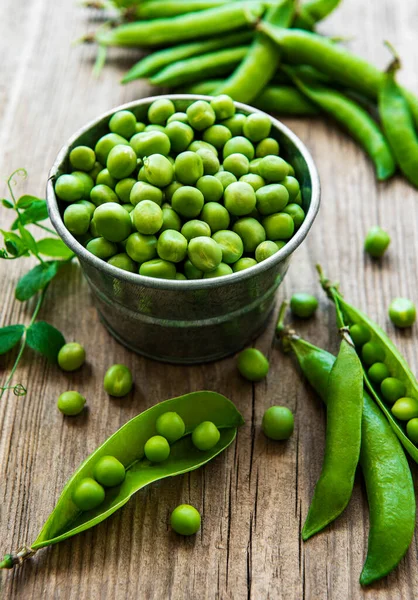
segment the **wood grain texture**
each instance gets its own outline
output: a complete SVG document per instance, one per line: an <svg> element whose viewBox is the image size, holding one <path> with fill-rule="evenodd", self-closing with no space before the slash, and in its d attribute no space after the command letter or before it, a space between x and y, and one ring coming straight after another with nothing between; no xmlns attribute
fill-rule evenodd
<svg viewBox="0 0 418 600"><path fill-rule="evenodd" d="M299 534L321 466L325 429L323 408L297 373L293 360L282 356L272 343L273 325L257 340L257 346L268 355L272 365L268 380L254 386L238 377L234 357L206 366L185 367L162 365L135 355L118 345L100 325L85 282L74 264L52 285L40 317L60 327L68 338L85 344L89 363L76 374L63 374L28 349L16 378L29 386L27 397L5 396L0 406L0 551L7 551L35 538L69 476L86 455L128 419L160 400L198 389L214 389L233 399L246 418L235 445L202 470L146 488L115 515L92 530L37 554L36 558L14 573L2 572L0 597L11 599L110 600L211 599L408 600L418 596L417 537L398 569L383 581L363 591L357 583L367 547L368 514L363 483L358 479L350 506L336 523L304 545ZM322 178L323 198L320 215L306 243L298 250L279 294L280 300L296 291L311 291L321 298L320 312L311 322L296 324L305 337L335 352L337 346L333 309L319 290L314 265L321 261L328 275L339 280L347 298L387 329L417 372L416 328L411 332L396 331L387 320L387 307L392 298L402 294L418 302L418 194L399 178L378 186L370 163L351 140L325 120L285 120L311 149ZM71 47L71 42L96 26L92 13L64 0L2 0L0 7L0 55L2 59L0 86L0 171L2 180L21 165L29 170L29 179L20 185L19 191L43 195L48 171L60 146L79 126L108 108L148 94L149 89L143 81L122 88L117 81L137 53L112 50L108 66L98 81L90 74L95 52L93 47ZM404 59L403 83L418 90L418 50L416 44L418 6L409 0L345 0L340 8L320 29L327 34L356 37L348 45L383 68L389 58L381 41L389 38ZM14 301L14 286L29 262L0 263L0 325L28 321L32 306ZM269 442L260 431L263 411L272 404L285 404L296 412L296 432L287 444ZM202 530L194 539L180 539L168 529L168 513L180 502L192 502L204 515ZM114 362L123 362L133 369L136 386L129 399L108 399L102 388L103 371ZM361 247L368 227L377 224L389 230L393 241L389 254L379 264L366 258ZM82 417L64 420L55 407L56 398L65 389L77 389L86 395L89 409ZM11 367L12 355L0 360L3 378ZM1 227L8 222L7 210L0 208ZM417 465L410 465L416 479Z"/></svg>

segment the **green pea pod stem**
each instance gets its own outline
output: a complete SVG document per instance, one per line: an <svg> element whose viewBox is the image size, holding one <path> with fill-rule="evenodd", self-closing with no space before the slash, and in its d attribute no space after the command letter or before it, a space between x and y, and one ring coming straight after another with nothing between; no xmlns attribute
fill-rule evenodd
<svg viewBox="0 0 418 600"><path fill-rule="evenodd" d="M245 31L221 37L203 41L190 43L155 51L139 61L125 74L121 81L123 83L127 83L136 79L148 77L154 75L166 67L178 61L193 57L198 56L224 48L240 46L251 42L254 36L253 32L249 31Z"/></svg>
<svg viewBox="0 0 418 600"><path fill-rule="evenodd" d="M327 395L327 419L326 442L324 461L320 477L315 488L314 494L302 532L302 537L305 541L320 531L339 516L345 509L351 497L354 483L355 474L360 454L361 434L361 424L363 401L363 380L362 365L352 344L342 338L339 354L330 372Z"/></svg>
<svg viewBox="0 0 418 600"><path fill-rule="evenodd" d="M275 43L259 33L253 42L244 59L238 67L226 81L215 91L215 95L226 94L238 101L248 103L258 96L273 77L279 63L279 51ZM295 0L282 0L278 5L270 8L265 15L266 21L282 27L289 27L293 20L295 12Z"/></svg>
<svg viewBox="0 0 418 600"><path fill-rule="evenodd" d="M263 20L258 23L257 28L278 44L284 61L294 64L306 64L314 67L331 78L332 80L350 88L373 100L377 100L379 91L386 75L364 59L354 54L342 46L323 36L296 28L289 29L277 27ZM413 115L415 124L418 128L418 99L411 91L403 90Z"/></svg>
<svg viewBox="0 0 418 600"><path fill-rule="evenodd" d="M415 131L413 117L410 108L402 90L396 81L396 73L400 66L399 59L395 58L384 77L379 93L378 102L379 112L384 130L402 173L403 173L410 183L418 188L418 139Z"/></svg>
<svg viewBox="0 0 418 600"><path fill-rule="evenodd" d="M398 440L385 417L368 394L364 391L360 457L359 461L365 481L370 515L370 525L367 555L360 578L361 585L368 585L384 577L396 567L406 552L412 540L415 526L416 505L413 481L407 459ZM333 355L307 342L293 332L281 327L279 333L284 343L283 348L290 349L294 352L303 373L311 385L325 403L329 400L327 394L329 376L336 359Z"/></svg>
<svg viewBox="0 0 418 600"><path fill-rule="evenodd" d="M234 67L238 63L244 58L248 50L248 46L240 46L235 48L228 48L179 61L168 66L150 78L150 82L154 85L159 86L169 86L174 87L207 78L213 76L223 75L230 72Z"/></svg>
<svg viewBox="0 0 418 600"><path fill-rule="evenodd" d="M309 78L298 75L290 69L287 70L294 82L305 95L339 123L359 144L366 152L374 163L378 180L386 180L394 174L396 166L390 147L379 127L366 110L342 93L319 84Z"/></svg>
<svg viewBox="0 0 418 600"><path fill-rule="evenodd" d="M127 503L134 494L147 485L158 480L189 472L201 467L229 446L235 438L237 427L243 423L243 418L232 402L218 393L207 391L198 391L159 403L127 422L85 460L66 484L55 507L35 541L28 548L31 553L43 547L57 543L94 526L101 522ZM94 466L101 457L107 455L115 456L125 467L126 475L122 484L114 488L108 488L104 502L96 509L81 513L71 498L75 488L82 479L93 476ZM185 424L185 436L171 446L171 452L168 459L160 463L152 463L144 457L144 445L151 436L156 435L156 421L159 416L168 411L178 412ZM203 452L197 449L192 443L190 434L202 421L212 421L220 430L220 440L211 450Z"/></svg>
<svg viewBox="0 0 418 600"><path fill-rule="evenodd" d="M405 384L407 397L418 398L418 383L404 358L385 332L374 322L358 309L347 303L337 289L323 274L322 269L318 266L321 284L328 296L334 303L336 307L338 320L346 327L355 324L361 324L368 328L371 335L371 341L377 343L384 349L385 355L384 362L388 368L391 376L400 380ZM377 388L371 383L364 368L363 370L365 382L370 394L387 418L393 430L406 450L414 461L418 463L418 447L407 437L403 423L395 418L390 409L382 399Z"/></svg>
<svg viewBox="0 0 418 600"><path fill-rule="evenodd" d="M247 1L249 2L234 2L215 8L165 19L157 19L149 21L140 21L121 25L115 28L105 27L97 31L95 36L86 36L83 41L95 41L100 44L110 46L143 47L167 46L213 36L217 36L253 25L262 15L265 9L264 5L260 2Z"/></svg>
<svg viewBox="0 0 418 600"><path fill-rule="evenodd" d="M133 16L137 19L147 20L163 18L168 18L190 13L201 11L225 5L231 0L148 0L143 2L139 2L129 14Z"/></svg>
<svg viewBox="0 0 418 600"><path fill-rule="evenodd" d="M253 100L252 104L257 108L264 111L282 115L307 116L319 114L316 106L309 102L295 87L287 85L282 85L278 86L267 86L258 97ZM222 80L209 80L186 87L183 91L186 93L209 95L213 95L214 91Z"/></svg>

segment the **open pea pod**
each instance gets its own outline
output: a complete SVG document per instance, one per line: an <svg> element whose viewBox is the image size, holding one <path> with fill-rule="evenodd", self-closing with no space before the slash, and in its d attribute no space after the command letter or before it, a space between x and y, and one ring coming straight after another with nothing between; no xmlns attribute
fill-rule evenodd
<svg viewBox="0 0 418 600"><path fill-rule="evenodd" d="M188 394L159 403L130 420L92 453L77 469L64 488L56 505L35 541L29 547L25 545L20 552L6 556L0 567L9 568L20 563L39 549L59 542L88 529L101 522L127 503L135 493L150 483L164 478L182 474L196 469L207 463L230 445L236 436L237 427L244 422L242 416L231 401L216 392L200 391ZM107 489L105 499L97 509L82 512L74 503L72 497L75 488L82 479L93 476L94 467L99 459L107 455L115 456L126 468L126 477L120 486ZM156 423L159 416L169 410L178 413L185 423L185 435L171 446L169 459L159 463L152 463L144 457L144 447L147 440L157 434ZM190 434L202 421L212 421L220 431L220 439L214 447L207 451L200 451L192 443Z"/></svg>
<svg viewBox="0 0 418 600"><path fill-rule="evenodd" d="M385 332L373 321L358 309L346 302L338 290L322 275L322 271L318 268L320 274L322 286L336 306L338 323L340 327L349 327L355 324L361 324L368 328L371 335L371 341L377 343L384 349L385 355L384 362L388 368L391 376L401 380L406 388L406 396L418 399L418 383L407 362ZM418 463L418 447L407 437L403 423L395 417L380 395L377 387L373 385L367 375L367 370L363 366L364 379L370 394L387 418L392 428L402 444L414 461Z"/></svg>

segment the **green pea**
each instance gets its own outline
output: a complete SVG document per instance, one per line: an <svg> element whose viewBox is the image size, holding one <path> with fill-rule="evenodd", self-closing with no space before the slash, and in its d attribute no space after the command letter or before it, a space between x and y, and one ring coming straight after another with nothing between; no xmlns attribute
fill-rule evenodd
<svg viewBox="0 0 418 600"><path fill-rule="evenodd" d="M269 361L262 352L254 348L248 348L239 353L237 363L238 370L243 377L249 381L256 382L260 381L266 377L269 370Z"/></svg>
<svg viewBox="0 0 418 600"><path fill-rule="evenodd" d="M167 119L175 113L175 108L174 103L170 100L166 98L159 98L151 104L148 110L148 119L150 123L157 124L161 125L166 123Z"/></svg>
<svg viewBox="0 0 418 600"><path fill-rule="evenodd" d="M137 183L134 178L124 178L116 183L115 190L118 197L122 203L127 204L130 202L130 196L133 188Z"/></svg>
<svg viewBox="0 0 418 600"><path fill-rule="evenodd" d="M143 165L139 170L138 172L138 176L137 177L138 181L143 181L141 182L149 183L146 176L145 172L145 168Z"/></svg>
<svg viewBox="0 0 418 600"><path fill-rule="evenodd" d="M117 254L118 250L117 245L114 243L109 241L102 237L96 237L89 241L86 246L87 250L97 257L103 260L106 260Z"/></svg>
<svg viewBox="0 0 418 600"><path fill-rule="evenodd" d="M290 306L292 313L296 316L300 318L309 318L313 316L316 311L318 307L318 301L316 297L310 294L304 293L298 293L293 295L290 302Z"/></svg>
<svg viewBox="0 0 418 600"><path fill-rule="evenodd" d="M377 342L369 341L364 344L362 348L362 359L365 364L370 366L376 362L383 362L385 358L385 352L381 345Z"/></svg>
<svg viewBox="0 0 418 600"><path fill-rule="evenodd" d="M273 155L269 155L262 158L258 166L259 174L265 179L272 182L279 182L283 180L288 174L288 164L282 158Z"/></svg>
<svg viewBox="0 0 418 600"><path fill-rule="evenodd" d="M271 185L266 185L260 188L256 191L256 206L261 215L270 215L282 211L286 206L289 199L289 195L286 188L280 184L269 184Z"/></svg>
<svg viewBox="0 0 418 600"><path fill-rule="evenodd" d="M104 390L110 395L116 397L122 397L127 395L131 391L133 384L132 374L129 368L122 364L113 364L106 372L104 379Z"/></svg>
<svg viewBox="0 0 418 600"><path fill-rule="evenodd" d="M144 131L146 127L145 123L141 122L137 122L135 126L135 134L138 133L142 132Z"/></svg>
<svg viewBox="0 0 418 600"><path fill-rule="evenodd" d="M229 155L238 153L240 154L244 154L250 162L254 157L255 151L253 146L251 142L246 138L242 136L236 136L227 141L223 149L223 155L224 161Z"/></svg>
<svg viewBox="0 0 418 600"><path fill-rule="evenodd" d="M187 115L185 112L176 112L170 116L167 120L167 125L172 122L181 122L187 124L188 124L188 120Z"/></svg>
<svg viewBox="0 0 418 600"><path fill-rule="evenodd" d="M214 270L222 262L222 251L220 246L211 238L202 236L191 239L188 246L188 258L196 268L205 273Z"/></svg>
<svg viewBox="0 0 418 600"><path fill-rule="evenodd" d="M183 261L186 256L187 252L188 241L183 234L175 230L167 230L162 232L157 241L157 252L160 258L164 260L176 263Z"/></svg>
<svg viewBox="0 0 418 600"><path fill-rule="evenodd" d="M390 319L395 326L400 328L404 328L412 326L415 322L416 318L416 308L413 302L406 298L395 298L390 305L389 310L389 315Z"/></svg>
<svg viewBox="0 0 418 600"><path fill-rule="evenodd" d="M163 223L163 214L159 205L150 200L143 200L135 206L132 215L132 223L139 233L150 235L159 231Z"/></svg>
<svg viewBox="0 0 418 600"><path fill-rule="evenodd" d="M63 345L60 350L57 358L58 364L62 370L67 371L72 371L76 370L82 366L85 361L86 355L84 348L79 343L71 342Z"/></svg>
<svg viewBox="0 0 418 600"><path fill-rule="evenodd" d="M195 428L192 433L192 441L195 447L202 451L207 451L213 448L218 442L220 438L220 433L218 429L214 423L210 421L204 421Z"/></svg>
<svg viewBox="0 0 418 600"><path fill-rule="evenodd" d="M243 127L247 117L241 113L236 113L236 114L222 121L222 124L228 128L231 132L232 136L241 136L243 132Z"/></svg>
<svg viewBox="0 0 418 600"><path fill-rule="evenodd" d="M294 222L295 230L299 229L305 219L305 213L303 209L299 205L295 203L291 203L286 206L283 210L284 213L289 214L292 218Z"/></svg>
<svg viewBox="0 0 418 600"><path fill-rule="evenodd" d="M103 204L97 207L94 214L94 219L99 235L113 242L119 242L126 239L132 231L132 225L130 215L124 210L120 204L110 202Z"/></svg>
<svg viewBox="0 0 418 600"><path fill-rule="evenodd" d="M172 206L175 211L182 216L188 218L193 218L199 215L204 205L204 197L201 191L193 187L185 185L175 191L172 197Z"/></svg>
<svg viewBox="0 0 418 600"><path fill-rule="evenodd" d="M174 210L169 206L162 206L163 218L163 224L160 230L162 232L168 229L179 231L181 230L182 224L181 220L179 216L175 210Z"/></svg>
<svg viewBox="0 0 418 600"><path fill-rule="evenodd" d="M279 251L280 250L286 245L286 242L284 241L277 241L273 242L275 243Z"/></svg>
<svg viewBox="0 0 418 600"><path fill-rule="evenodd" d="M355 324L350 327L350 335L356 347L359 348L371 339L371 333L368 328L364 325L360 324Z"/></svg>
<svg viewBox="0 0 418 600"><path fill-rule="evenodd" d="M94 181L96 181L96 179L99 173L103 170L103 166L100 162L96 161L93 167L88 173L93 180Z"/></svg>
<svg viewBox="0 0 418 600"><path fill-rule="evenodd" d="M105 185L109 187L114 190L115 190L116 185L117 181L115 177L112 176L107 168L106 168L104 169L103 169L97 174L96 181L95 180L96 185Z"/></svg>
<svg viewBox="0 0 418 600"><path fill-rule="evenodd" d="M262 158L269 155L279 155L279 144L276 139L269 137L265 137L267 138L261 140L256 146L255 155L258 158Z"/></svg>
<svg viewBox="0 0 418 600"><path fill-rule="evenodd" d="M129 142L123 137L115 133L110 133L101 137L96 144L95 149L95 153L98 161L102 164L106 164L108 156L112 148L118 145L129 145Z"/></svg>
<svg viewBox="0 0 418 600"><path fill-rule="evenodd" d="M383 380L384 380L390 376L389 370L385 364L381 362L375 362L368 370L368 377L373 383L377 384L381 384Z"/></svg>
<svg viewBox="0 0 418 600"><path fill-rule="evenodd" d="M183 273L177 272L175 278L177 280L187 280L187 278Z"/></svg>
<svg viewBox="0 0 418 600"><path fill-rule="evenodd" d="M367 253L374 258L379 258L383 256L387 249L389 245L391 240L389 234L381 228L379 226L375 226L370 229L367 234L364 245L364 248Z"/></svg>
<svg viewBox="0 0 418 600"><path fill-rule="evenodd" d="M165 127L163 125L157 124L149 124L145 126L144 132L159 132L166 133Z"/></svg>
<svg viewBox="0 0 418 600"><path fill-rule="evenodd" d="M104 487L112 487L120 485L125 480L125 467L116 457L105 455L98 460L93 471L94 478Z"/></svg>
<svg viewBox="0 0 418 600"><path fill-rule="evenodd" d="M201 220L194 219L186 222L181 229L181 234L186 238L187 242L196 237L203 236L211 237L211 230L208 224Z"/></svg>
<svg viewBox="0 0 418 600"><path fill-rule="evenodd" d="M201 158L203 165L204 175L215 175L219 171L220 165L219 161L217 157L210 149L205 148L201 148L196 151L196 154Z"/></svg>
<svg viewBox="0 0 418 600"><path fill-rule="evenodd" d="M180 153L186 150L190 144L193 140L194 136L194 132L192 128L187 124L180 122L173 121L167 125L166 129L166 133L170 139L172 152L176 153Z"/></svg>
<svg viewBox="0 0 418 600"><path fill-rule="evenodd" d="M253 173L249 173L242 176L241 176L239 181L247 183L252 186L255 192L264 186L265 186L265 182L262 177Z"/></svg>
<svg viewBox="0 0 418 600"><path fill-rule="evenodd" d="M82 200L75 203L73 204L83 206L87 209L90 216L90 218L92 218L96 207L93 203L87 200Z"/></svg>
<svg viewBox="0 0 418 600"><path fill-rule="evenodd" d="M397 400L391 409L392 414L397 418L403 421L408 421L411 419L418 417L418 400L414 398L406 397L402 397Z"/></svg>
<svg viewBox="0 0 418 600"><path fill-rule="evenodd" d="M222 259L223 263L231 264L234 263L241 258L244 248L242 240L238 234L225 228L224 230L219 230L213 234L213 238L221 248L222 252Z"/></svg>
<svg viewBox="0 0 418 600"><path fill-rule="evenodd" d="M291 216L285 213L281 212L269 215L262 220L262 224L265 230L267 238L271 240L287 240L291 238L294 232L295 228L294 222Z"/></svg>
<svg viewBox="0 0 418 600"><path fill-rule="evenodd" d="M205 202L219 202L222 198L224 191L221 181L215 177L211 175L205 175L198 179L196 183L196 187L202 192Z"/></svg>
<svg viewBox="0 0 418 600"><path fill-rule="evenodd" d="M262 158L257 158L250 161L249 166L250 173L256 174L261 176L259 170L259 166L261 162Z"/></svg>
<svg viewBox="0 0 418 600"><path fill-rule="evenodd" d="M165 188L164 193L165 198L167 203L171 203L172 197L175 191L183 186L184 185L179 182L175 181L173 181L170 185Z"/></svg>
<svg viewBox="0 0 418 600"><path fill-rule="evenodd" d="M168 186L173 181L174 175L174 168L170 161L164 156L160 154L154 154L144 158L144 168L147 179L151 184L161 188Z"/></svg>
<svg viewBox="0 0 418 600"><path fill-rule="evenodd" d="M202 140L194 140L189 146L186 150L197 153L201 150L209 150L216 156L214 157L218 157L218 150L211 144Z"/></svg>
<svg viewBox="0 0 418 600"><path fill-rule="evenodd" d="M418 418L415 417L408 421L407 425L406 426L407 434L409 438L414 444L418 444Z"/></svg>
<svg viewBox="0 0 418 600"><path fill-rule="evenodd" d="M96 156L94 150L87 146L80 145L71 150L69 157L70 163L74 170L87 171L91 171L95 164L96 160Z"/></svg>
<svg viewBox="0 0 418 600"><path fill-rule="evenodd" d="M227 187L224 193L224 204L229 213L235 216L241 216L248 215L256 207L256 194L252 186L244 182L234 182Z"/></svg>
<svg viewBox="0 0 418 600"><path fill-rule="evenodd" d="M185 536L194 535L200 529L201 523L201 518L200 514L195 507L187 504L181 504L174 509L171 515L170 520L171 527L177 534Z"/></svg>
<svg viewBox="0 0 418 600"><path fill-rule="evenodd" d="M108 203L118 203L119 199L115 192L108 186L103 184L98 185L94 186L90 193L90 199L93 204L98 207L99 206Z"/></svg>
<svg viewBox="0 0 418 600"><path fill-rule="evenodd" d="M91 213L88 208L80 204L71 204L65 209L63 217L64 223L68 230L74 235L82 235L86 233L89 229L91 217Z"/></svg>
<svg viewBox="0 0 418 600"><path fill-rule="evenodd" d="M79 393L75 391L68 391L61 394L58 399L57 406L60 412L65 415L70 416L75 416L79 414L83 411L86 401L86 399Z"/></svg>
<svg viewBox="0 0 418 600"><path fill-rule="evenodd" d="M138 157L143 158L154 154L158 154L166 156L170 153L171 143L169 138L166 133L159 131L145 131L135 134L130 140L130 144Z"/></svg>
<svg viewBox="0 0 418 600"><path fill-rule="evenodd" d="M214 176L220 181L222 185L224 190L230 185L235 182L237 182L237 178L231 173L227 171L220 171L214 174Z"/></svg>
<svg viewBox="0 0 418 600"><path fill-rule="evenodd" d="M154 259L142 263L139 270L139 274L145 276L156 278L165 279L171 280L176 278L176 269L175 265L171 262L161 259Z"/></svg>
<svg viewBox="0 0 418 600"><path fill-rule="evenodd" d="M406 391L406 387L404 383L400 380L396 378L392 377L387 377L382 381L381 386L381 392L383 397L388 403L393 404L397 400L405 395Z"/></svg>
<svg viewBox="0 0 418 600"><path fill-rule="evenodd" d="M72 497L73 502L80 510L85 511L91 510L98 507L105 500L105 492L102 486L98 482L91 478L83 478L77 485L74 490Z"/></svg>
<svg viewBox="0 0 418 600"><path fill-rule="evenodd" d="M263 226L255 219L251 217L245 217L238 220L233 226L233 231L239 235L243 242L245 252L251 253L255 251L258 245L266 240L266 232ZM254 264L258 264L255 260Z"/></svg>
<svg viewBox="0 0 418 600"><path fill-rule="evenodd" d="M212 144L214 146L218 149L222 149L227 141L231 139L232 135L228 128L221 124L215 124L208 128L203 132L203 140L208 143Z"/></svg>
<svg viewBox="0 0 418 600"><path fill-rule="evenodd" d="M193 265L193 264L190 260L186 260L183 267L186 278L190 280L200 279L203 278L203 271L202 271Z"/></svg>
<svg viewBox="0 0 418 600"><path fill-rule="evenodd" d="M295 203L301 206L303 205L303 201L302 196L300 191L293 200L293 203Z"/></svg>
<svg viewBox="0 0 418 600"><path fill-rule="evenodd" d="M138 181L132 188L130 195L130 201L134 206L144 200L148 200L153 202L160 206L161 206L163 199L163 194L162 190L155 186L143 181Z"/></svg>
<svg viewBox="0 0 418 600"><path fill-rule="evenodd" d="M127 253L120 253L113 256L108 260L108 264L128 272L132 273L137 272L137 266L135 262L129 257Z"/></svg>
<svg viewBox="0 0 418 600"><path fill-rule="evenodd" d="M289 203L295 203L301 206L301 201L296 202L295 200L300 192L300 185L298 181L292 176L288 175L281 181L281 185L282 185L287 189L289 196Z"/></svg>
<svg viewBox="0 0 418 600"><path fill-rule="evenodd" d="M257 262L261 262L269 258L278 252L278 248L275 242L269 241L265 241L260 243L257 247L255 251L255 257Z"/></svg>
<svg viewBox="0 0 418 600"><path fill-rule="evenodd" d="M246 137L253 142L259 142L265 138L270 134L271 126L271 119L267 115L260 113L251 113L247 118L243 126L243 132Z"/></svg>
<svg viewBox="0 0 418 600"><path fill-rule="evenodd" d="M258 264L256 260L248 257L245 257L240 259L235 263L233 265L233 269L234 273L250 268L257 265Z"/></svg>
<svg viewBox="0 0 418 600"><path fill-rule="evenodd" d="M216 96L212 99L210 103L215 113L217 120L222 120L232 118L235 114L235 105L233 99L229 96L225 94Z"/></svg>
<svg viewBox="0 0 418 600"><path fill-rule="evenodd" d="M165 438L160 435L155 435L148 439L144 447L144 452L147 459L151 462L158 463L164 461L169 457L170 453L170 446L168 442Z"/></svg>
<svg viewBox="0 0 418 600"><path fill-rule="evenodd" d="M94 182L92 178L88 173L81 171L74 171L73 170L72 175L82 182L83 186L83 198L88 198L89 195L91 191L94 186Z"/></svg>
<svg viewBox="0 0 418 600"><path fill-rule="evenodd" d="M133 233L127 238L126 247L126 251L130 258L136 262L141 263L154 258L157 253L157 238L153 235L146 235L138 233Z"/></svg>
<svg viewBox="0 0 418 600"><path fill-rule="evenodd" d="M228 210L223 206L217 202L207 202L204 206L201 212L200 219L208 225L212 233L214 233L220 230L227 229L229 225L230 221L230 216Z"/></svg>
<svg viewBox="0 0 418 600"><path fill-rule="evenodd" d="M273 406L265 411L262 421L262 428L265 435L269 438L275 440L288 440L294 431L294 417L292 412L287 407L279 406Z"/></svg>
<svg viewBox="0 0 418 600"><path fill-rule="evenodd" d="M137 121L135 115L131 111L124 110L114 113L109 122L109 127L110 131L121 136L125 138L130 138L135 134L136 130Z"/></svg>
<svg viewBox="0 0 418 600"><path fill-rule="evenodd" d="M183 420L178 413L169 411L159 416L156 422L156 427L157 433L167 439L170 444L174 443L182 437L185 433L185 425Z"/></svg>
<svg viewBox="0 0 418 600"><path fill-rule="evenodd" d="M198 100L190 105L187 109L186 113L190 124L195 130L200 131L206 129L215 123L216 119L216 115L214 110L211 105L207 102L202 100Z"/></svg>
<svg viewBox="0 0 418 600"><path fill-rule="evenodd" d="M84 191L84 186L81 180L77 177L72 174L65 174L58 177L55 184L55 192L59 199L67 202L71 202L83 199Z"/></svg>
<svg viewBox="0 0 418 600"><path fill-rule="evenodd" d="M249 162L247 157L242 154L234 153L226 157L223 163L223 166L226 171L233 173L235 177L240 178L244 175L248 174L249 170Z"/></svg>
<svg viewBox="0 0 418 600"><path fill-rule="evenodd" d="M204 172L202 159L197 153L189 151L179 153L175 160L175 172L176 180L187 185L192 185L196 183L199 178L203 176Z"/></svg>
<svg viewBox="0 0 418 600"><path fill-rule="evenodd" d="M208 272L204 274L204 279L210 278L214 278L221 277L227 275L229 275L233 273L233 272L232 268L227 264L222 262L212 271Z"/></svg>

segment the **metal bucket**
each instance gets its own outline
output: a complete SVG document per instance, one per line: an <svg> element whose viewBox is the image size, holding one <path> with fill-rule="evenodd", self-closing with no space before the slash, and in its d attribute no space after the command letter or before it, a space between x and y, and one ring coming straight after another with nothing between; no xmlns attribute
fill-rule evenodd
<svg viewBox="0 0 418 600"><path fill-rule="evenodd" d="M275 293L288 268L291 255L305 238L318 212L320 200L320 186L317 170L309 152L296 135L280 122L274 119L271 134L279 142L282 154L293 166L300 182L306 219L292 239L283 248L270 258L249 269L219 278L182 281L157 279L126 272L110 265L87 251L66 229L54 190L55 179L61 174L68 171L70 150L76 146L82 144L94 147L98 138L108 132L108 120L115 111L125 109L133 111L139 120L144 120L148 107L157 98L149 97L120 106L102 115L78 131L60 151L49 174L47 186L47 202L50 219L64 242L77 255L92 292L101 320L112 335L123 344L134 351L157 360L178 363L199 363L218 359L235 352L245 346L264 329L274 307ZM211 99L207 96L181 94L165 96L174 101L179 111L196 99ZM261 111L237 102L237 109L247 114Z"/></svg>

